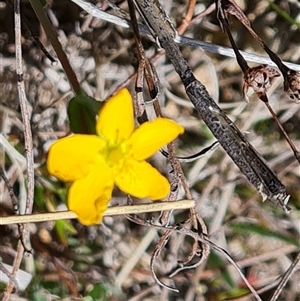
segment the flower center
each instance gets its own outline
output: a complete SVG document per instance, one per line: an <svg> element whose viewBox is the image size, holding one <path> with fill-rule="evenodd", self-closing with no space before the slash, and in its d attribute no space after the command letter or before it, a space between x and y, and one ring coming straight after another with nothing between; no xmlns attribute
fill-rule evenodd
<svg viewBox="0 0 300 301"><path fill-rule="evenodd" d="M111 163L115 163L113 164L119 163L119 161L123 159L124 155L121 149L119 148L113 148L115 149L111 149L108 153L108 161Z"/></svg>
<svg viewBox="0 0 300 301"><path fill-rule="evenodd" d="M119 144L115 145L111 145L107 147L106 156L107 163L112 167L121 167L123 164L127 154L126 151L126 150L122 144Z"/></svg>

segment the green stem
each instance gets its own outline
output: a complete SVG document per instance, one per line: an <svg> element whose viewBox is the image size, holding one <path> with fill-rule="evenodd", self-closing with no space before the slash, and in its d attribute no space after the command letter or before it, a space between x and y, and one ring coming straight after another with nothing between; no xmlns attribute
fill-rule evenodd
<svg viewBox="0 0 300 301"><path fill-rule="evenodd" d="M69 61L65 53L62 48L62 46L57 37L57 35L50 22L44 11L44 10L39 0L29 0L37 16L45 31L47 36L50 41L65 72L72 87L74 91L77 95L81 94L81 89L75 73L69 62Z"/></svg>
<svg viewBox="0 0 300 301"><path fill-rule="evenodd" d="M286 11L282 10L279 6L274 3L270 1L269 0L270 7L274 10L282 17L286 20L293 25L297 26L297 27L300 32L300 24L291 17Z"/></svg>

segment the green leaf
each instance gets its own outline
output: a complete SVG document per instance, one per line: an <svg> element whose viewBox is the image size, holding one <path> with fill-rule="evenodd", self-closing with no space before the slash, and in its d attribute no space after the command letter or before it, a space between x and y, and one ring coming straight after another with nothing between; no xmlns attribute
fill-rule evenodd
<svg viewBox="0 0 300 301"><path fill-rule="evenodd" d="M34 191L34 198L35 206L36 206L40 209L45 209L45 190L43 186L39 183L38 182L35 186Z"/></svg>
<svg viewBox="0 0 300 301"><path fill-rule="evenodd" d="M77 234L77 232L76 230L69 221L65 220L59 220L55 222L55 229L58 236L61 242L65 245L67 245L67 238L69 234Z"/></svg>
<svg viewBox="0 0 300 301"><path fill-rule="evenodd" d="M294 245L298 247L300 246L299 239L288 236L269 229L262 226L251 223L231 223L227 226L236 232L243 233L252 233L267 237L274 238L278 239L290 244Z"/></svg>
<svg viewBox="0 0 300 301"><path fill-rule="evenodd" d="M70 128L73 133L82 134L96 134L96 128L95 130L96 122L96 117L103 103L98 101L91 97L84 94L79 94L81 95L77 95L70 100L68 107L68 115L70 123Z"/></svg>
<svg viewBox="0 0 300 301"><path fill-rule="evenodd" d="M297 30L300 31L300 24L296 19L294 20L287 12L280 8L280 6L276 5L276 4L269 0L269 4L271 8L277 12L278 14L279 15L286 20L286 21L295 26L299 29Z"/></svg>
<svg viewBox="0 0 300 301"><path fill-rule="evenodd" d="M236 288L232 290L227 292L220 293L218 297L219 297L218 300L223 300L237 298L242 297L248 293L249 293L249 289L245 288Z"/></svg>

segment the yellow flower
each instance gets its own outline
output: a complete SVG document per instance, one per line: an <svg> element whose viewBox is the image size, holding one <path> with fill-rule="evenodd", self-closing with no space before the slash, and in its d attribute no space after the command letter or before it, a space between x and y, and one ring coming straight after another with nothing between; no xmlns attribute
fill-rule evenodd
<svg viewBox="0 0 300 301"><path fill-rule="evenodd" d="M134 130L134 116L131 96L127 89L123 89L109 99L99 113L96 128L97 135L76 134L60 139L51 146L48 156L47 165L49 173L66 182L73 182L70 188L68 196L68 208L77 213L79 221L87 226L100 222L111 198L114 183L124 192L138 198L149 198L153 200L161 199L167 196L170 190L170 185L167 179L163 176L145 160L151 156L163 146L173 140L184 131L183 127L171 120L164 118L158 118L153 121L146 122Z"/></svg>

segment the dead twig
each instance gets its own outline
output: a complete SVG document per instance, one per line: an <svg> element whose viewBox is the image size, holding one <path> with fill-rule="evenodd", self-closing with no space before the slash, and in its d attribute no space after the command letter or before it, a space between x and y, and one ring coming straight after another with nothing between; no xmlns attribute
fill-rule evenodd
<svg viewBox="0 0 300 301"><path fill-rule="evenodd" d="M168 56L186 89L187 94L203 120L225 150L242 172L254 186L264 199L269 199L276 204L288 211L287 203L289 198L287 194L284 186L279 180L274 173L266 164L263 158L257 152L235 125L208 94L205 87L196 79L191 69L183 57L177 45L174 41L176 34L172 26L168 26L168 20L163 19L164 13L154 14L160 8L154 7L158 4L154 1L139 1L139 5L156 35L161 45L165 50Z"/></svg>
<svg viewBox="0 0 300 301"><path fill-rule="evenodd" d="M26 156L27 187L27 197L25 206L22 206L21 213L27 215L32 212L34 193L34 169L33 146L28 103L25 91L25 87L23 79L22 51L21 44L21 27L20 4L20 0L15 0L14 3L15 36L16 52L16 64L17 82L20 106L24 129L25 150ZM25 242L28 238L27 228L25 224L22 230L17 249L17 254L15 258L11 275L14 278L20 266L23 256ZM3 300L8 300L15 287L15 282L10 280L8 284L4 295Z"/></svg>

